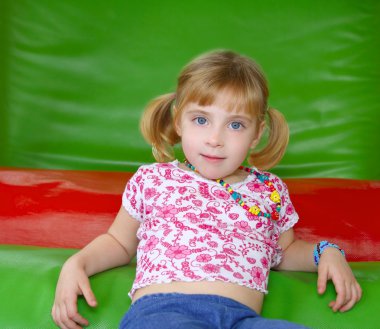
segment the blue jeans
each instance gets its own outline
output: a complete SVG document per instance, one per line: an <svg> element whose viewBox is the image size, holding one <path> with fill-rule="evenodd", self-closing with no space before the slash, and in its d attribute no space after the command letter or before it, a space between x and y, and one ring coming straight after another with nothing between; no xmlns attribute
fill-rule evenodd
<svg viewBox="0 0 380 329"><path fill-rule="evenodd" d="M280 329L302 329L307 327L281 320L276 320L263 318L254 311L246 306L238 302L231 299L214 295L190 294L167 293L165 294L155 294L144 296L133 303L128 311L123 318L120 325L120 329L155 329L159 328L172 329Z"/></svg>

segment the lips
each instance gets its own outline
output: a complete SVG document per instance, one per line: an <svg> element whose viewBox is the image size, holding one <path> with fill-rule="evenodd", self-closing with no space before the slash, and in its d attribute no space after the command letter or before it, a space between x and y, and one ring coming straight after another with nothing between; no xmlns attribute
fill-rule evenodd
<svg viewBox="0 0 380 329"><path fill-rule="evenodd" d="M202 154L202 158L203 156L206 160L213 161L218 161L226 159L223 157L212 155L210 155Z"/></svg>

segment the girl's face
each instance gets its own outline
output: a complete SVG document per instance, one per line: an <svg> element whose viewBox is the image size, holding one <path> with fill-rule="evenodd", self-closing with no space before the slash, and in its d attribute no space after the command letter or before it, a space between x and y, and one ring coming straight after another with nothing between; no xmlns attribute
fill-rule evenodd
<svg viewBox="0 0 380 329"><path fill-rule="evenodd" d="M254 147L258 143L263 132L265 123L261 124L259 129L255 118L243 112L231 111L227 111L223 96L217 98L214 104L206 106L201 106L195 103L190 103L185 106L181 115L180 121L176 126L177 133L181 138L183 151L187 159L204 178L212 179L227 178L232 181L237 174L236 171L245 159L249 150Z"/></svg>

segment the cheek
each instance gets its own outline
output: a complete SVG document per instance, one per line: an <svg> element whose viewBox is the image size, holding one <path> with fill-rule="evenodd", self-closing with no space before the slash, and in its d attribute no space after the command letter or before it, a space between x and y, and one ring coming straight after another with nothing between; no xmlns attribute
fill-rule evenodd
<svg viewBox="0 0 380 329"><path fill-rule="evenodd" d="M189 136L188 134L184 134L181 138L181 140L182 148L185 154L191 152L193 152L197 143L196 136Z"/></svg>
<svg viewBox="0 0 380 329"><path fill-rule="evenodd" d="M247 156L250 150L251 144L251 143L244 142L241 140L237 140L230 144L230 152L233 153L236 160L238 163L239 161L243 162Z"/></svg>

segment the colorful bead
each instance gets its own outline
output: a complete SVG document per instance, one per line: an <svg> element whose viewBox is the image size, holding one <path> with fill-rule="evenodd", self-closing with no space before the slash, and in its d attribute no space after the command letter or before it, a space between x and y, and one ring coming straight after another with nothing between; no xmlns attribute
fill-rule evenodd
<svg viewBox="0 0 380 329"><path fill-rule="evenodd" d="M281 199L280 195L267 175L259 173L255 169L242 166L240 166L239 169L244 170L251 174L255 174L258 179L269 188L269 190L271 193L270 198L276 205L276 210L271 213L266 213L261 211L261 209L257 206L248 207L242 199L242 198L240 193L234 191L231 186L222 179L217 179L216 182L218 183L228 191L233 199L244 209L256 216L260 216L274 220L279 220L279 215L281 208ZM194 171L196 171L195 167L186 160L185 161L186 166Z"/></svg>
<svg viewBox="0 0 380 329"><path fill-rule="evenodd" d="M256 215L257 215L259 214L261 210L260 211L259 207L255 206L252 206L249 210L250 212Z"/></svg>
<svg viewBox="0 0 380 329"><path fill-rule="evenodd" d="M314 262L317 267L319 264L320 258L325 249L329 247L335 248L339 250L344 257L345 257L345 253L343 249L342 249L337 245L333 243L331 243L327 241L322 241L315 245L313 255L314 253Z"/></svg>
<svg viewBox="0 0 380 329"><path fill-rule="evenodd" d="M278 192L277 191L273 191L270 196L270 198L273 202L278 203L279 203L280 200L280 196Z"/></svg>

